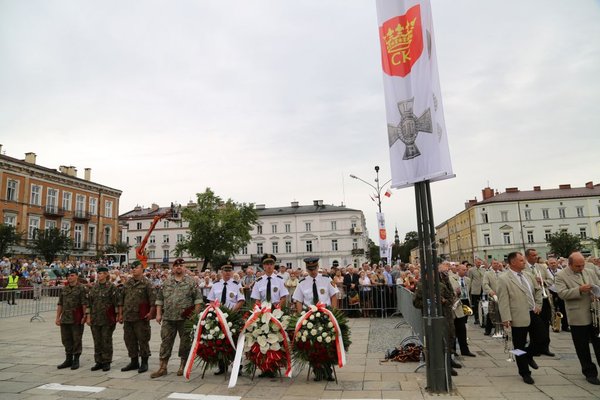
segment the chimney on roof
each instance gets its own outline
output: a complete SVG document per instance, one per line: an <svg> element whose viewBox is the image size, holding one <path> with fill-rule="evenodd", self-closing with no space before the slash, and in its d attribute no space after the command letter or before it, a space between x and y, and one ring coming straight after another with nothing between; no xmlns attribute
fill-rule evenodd
<svg viewBox="0 0 600 400"><path fill-rule="evenodd" d="M482 190L482 196L483 200L486 200L494 196L494 192L492 188L487 187Z"/></svg>
<svg viewBox="0 0 600 400"><path fill-rule="evenodd" d="M68 167L67 167L63 165L62 164L59 168L60 173L65 174L65 175L68 174Z"/></svg>
<svg viewBox="0 0 600 400"><path fill-rule="evenodd" d="M67 170L66 174L73 177L77 177L77 170L75 166L69 166L65 168Z"/></svg>
<svg viewBox="0 0 600 400"><path fill-rule="evenodd" d="M475 198L470 200L469 199L466 203L465 201L465 209L467 209L471 207L477 203L477 199Z"/></svg>
<svg viewBox="0 0 600 400"><path fill-rule="evenodd" d="M299 206L299 202L297 201L292 201L291 203L291 207L296 208L300 207Z"/></svg>
<svg viewBox="0 0 600 400"><path fill-rule="evenodd" d="M25 153L25 162L36 165L36 154L32 152L27 152L29 153Z"/></svg>
<svg viewBox="0 0 600 400"><path fill-rule="evenodd" d="M569 184L561 184L560 186L559 184L559 189L571 189L571 185Z"/></svg>
<svg viewBox="0 0 600 400"><path fill-rule="evenodd" d="M84 173L84 178L86 181L90 181L91 179L91 168L85 168Z"/></svg>
<svg viewBox="0 0 600 400"><path fill-rule="evenodd" d="M256 210L262 210L266 208L265 204L256 204L256 207L255 205Z"/></svg>
<svg viewBox="0 0 600 400"><path fill-rule="evenodd" d="M139 205L137 205L134 207L134 211L138 212L142 210L142 207Z"/></svg>
<svg viewBox="0 0 600 400"><path fill-rule="evenodd" d="M518 193L519 191L518 187L509 187L511 188L506 188L506 193Z"/></svg>
<svg viewBox="0 0 600 400"><path fill-rule="evenodd" d="M313 204L315 207L319 207L323 205L323 200L313 200Z"/></svg>
<svg viewBox="0 0 600 400"><path fill-rule="evenodd" d="M591 182L587 182L585 185L586 188L593 189L594 187L593 181L589 181Z"/></svg>
<svg viewBox="0 0 600 400"><path fill-rule="evenodd" d="M533 189L535 191L541 191L541 186L534 186Z"/></svg>

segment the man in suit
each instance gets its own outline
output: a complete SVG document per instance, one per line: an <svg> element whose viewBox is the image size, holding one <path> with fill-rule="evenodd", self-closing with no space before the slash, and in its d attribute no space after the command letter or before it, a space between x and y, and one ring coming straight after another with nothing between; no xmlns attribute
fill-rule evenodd
<svg viewBox="0 0 600 400"><path fill-rule="evenodd" d="M552 298L553 303L555 312L560 312L563 316L561 320L561 327L562 331L570 331L564 300L561 299L558 295L555 285L551 285L549 288L550 293L549 293ZM554 257L547 258L548 272L552 275L554 282L557 274L564 268L559 267L557 259Z"/></svg>
<svg viewBox="0 0 600 400"><path fill-rule="evenodd" d="M462 303L455 308L456 318L454 319L455 333L460 349L462 356L475 357L476 355L470 351L467 341L467 329L466 325L468 317L462 311L462 304L466 305L470 307L469 295L471 282L470 278L466 276L467 272L467 266L462 264L457 267L457 278L450 280L454 289L459 297Z"/></svg>
<svg viewBox="0 0 600 400"><path fill-rule="evenodd" d="M359 288L359 276L354 267L350 266L347 271L343 278L343 282L345 293L349 296L351 292L358 292ZM358 311L359 304L353 305L348 304L348 307L350 310L348 314L349 317L355 317L359 316Z"/></svg>
<svg viewBox="0 0 600 400"><path fill-rule="evenodd" d="M595 385L600 385L597 368L592 360L589 345L591 340L597 361L600 365L600 339L597 332L593 330L591 307L593 300L598 301L591 292L593 285L599 285L598 279L593 272L585 269L585 260L581 252L573 252L568 259L568 267L559 272L556 276L556 286L558 294L564 301L569 314L569 322L573 343L585 377L588 382Z"/></svg>
<svg viewBox="0 0 600 400"><path fill-rule="evenodd" d="M475 318L475 325L480 324L478 308L482 293L483 281L483 276L486 269L482 267L483 263L481 259L477 258L475 261L475 266L471 266L468 270L468 276L471 281L470 293L471 305Z"/></svg>
<svg viewBox="0 0 600 400"><path fill-rule="evenodd" d="M538 257L538 252L534 249L530 248L525 251L526 265L524 272L528 273L543 289L541 290L543 298L542 309L540 315L545 328L541 330L538 340L540 354L536 353L536 356L541 354L552 357L556 355L549 350L550 338L549 333L552 316L551 307L548 298L548 288L554 283L552 275L548 271L545 265L537 263Z"/></svg>
<svg viewBox="0 0 600 400"><path fill-rule="evenodd" d="M497 309L497 301L498 279L503 270L502 265L500 262L494 259L491 265L491 269L484 274L483 281L483 292L488 295L489 305L488 310L489 310L485 324L485 330L484 335L489 336L494 326L492 319L493 317L493 312L496 313Z"/></svg>
<svg viewBox="0 0 600 400"><path fill-rule="evenodd" d="M498 300L502 321L506 330L511 329L512 335L512 343L515 350L522 350L526 353L515 357L519 373L526 384L535 384L529 368L538 369L536 362L532 359L537 347L537 332L544 327L539 315L542 305L542 298L540 288L529 274L523 273L525 267L525 259L521 252L512 252L508 256L509 269L498 278ZM525 346L529 334L529 346Z"/></svg>

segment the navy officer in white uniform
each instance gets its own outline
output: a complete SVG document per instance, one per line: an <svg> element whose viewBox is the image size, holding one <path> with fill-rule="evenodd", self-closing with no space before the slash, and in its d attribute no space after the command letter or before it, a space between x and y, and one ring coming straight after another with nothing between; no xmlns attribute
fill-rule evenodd
<svg viewBox="0 0 600 400"><path fill-rule="evenodd" d="M336 286L332 284L332 280L327 274L318 274L318 257L309 257L304 259L309 276L300 280L292 298L296 301L296 309L299 314L302 310L303 304L307 306L315 305L319 302L337 309L337 294L339 291Z"/></svg>
<svg viewBox="0 0 600 400"><path fill-rule="evenodd" d="M286 299L289 294L288 290L285 286L283 277L275 273L275 267L276 257L272 254L264 254L261 260L262 265L264 270L264 274L256 280L251 293L251 298L263 302L268 302L274 305L282 304L282 305L286 303Z"/></svg>

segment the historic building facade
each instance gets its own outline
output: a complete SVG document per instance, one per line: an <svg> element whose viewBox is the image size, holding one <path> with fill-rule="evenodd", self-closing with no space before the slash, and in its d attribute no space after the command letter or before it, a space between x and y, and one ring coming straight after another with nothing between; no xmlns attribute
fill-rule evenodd
<svg viewBox="0 0 600 400"><path fill-rule="evenodd" d="M534 248L544 257L550 252L546 239L555 232L565 231L580 237L586 253L598 256L598 250L590 239L600 237L600 185L589 182L582 187L572 187L568 183L553 189L543 189L539 186L534 186L532 190L520 190L516 187L508 188L502 194L487 187L482 191L483 201L472 200L465 204L465 209L436 227L438 246L442 248L445 258L455 260L472 259L476 257L488 260L494 258L502 260L512 251Z"/></svg>
<svg viewBox="0 0 600 400"><path fill-rule="evenodd" d="M24 234L24 242L12 248L13 253L19 255L31 255L32 251L29 247L37 231L41 229L58 228L73 240L73 248L68 255L77 258L95 257L99 251L103 251L107 246L116 244L118 237L118 213L121 191L91 181L91 168L85 168L84 178L79 178L75 166L60 166L58 170L36 165L36 153L27 153L22 160L0 154L0 185L2 222L7 225L11 225Z"/></svg>

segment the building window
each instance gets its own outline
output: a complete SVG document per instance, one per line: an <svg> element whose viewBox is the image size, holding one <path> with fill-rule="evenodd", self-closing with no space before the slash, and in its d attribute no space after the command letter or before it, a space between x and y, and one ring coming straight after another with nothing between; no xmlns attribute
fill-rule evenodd
<svg viewBox="0 0 600 400"><path fill-rule="evenodd" d="M148 253L148 257L149 259L153 259L156 258L155 254L155 250L149 250Z"/></svg>
<svg viewBox="0 0 600 400"><path fill-rule="evenodd" d="M4 217L4 224L9 226L16 227L16 215L12 214L5 214Z"/></svg>
<svg viewBox="0 0 600 400"><path fill-rule="evenodd" d="M180 233L178 233L176 239L177 243L180 243L184 241L184 235Z"/></svg>
<svg viewBox="0 0 600 400"><path fill-rule="evenodd" d="M501 221L504 222L508 222L508 211L501 211Z"/></svg>
<svg viewBox="0 0 600 400"><path fill-rule="evenodd" d="M263 254L263 243L257 243L257 254Z"/></svg>
<svg viewBox="0 0 600 400"><path fill-rule="evenodd" d="M331 250L334 251L338 251L338 241L337 239L333 239L331 242Z"/></svg>
<svg viewBox="0 0 600 400"><path fill-rule="evenodd" d="M89 211L90 215L97 215L97 199L92 197L90 197L89 200Z"/></svg>
<svg viewBox="0 0 600 400"><path fill-rule="evenodd" d="M311 240L307 240L306 243L306 251L308 252L312 252L313 250L313 245Z"/></svg>
<svg viewBox="0 0 600 400"><path fill-rule="evenodd" d="M63 191L62 204L62 208L67 211L71 211L72 205L72 193Z"/></svg>
<svg viewBox="0 0 600 400"><path fill-rule="evenodd" d="M558 210L559 214L559 218L563 219L566 218L565 208L559 208Z"/></svg>
<svg viewBox="0 0 600 400"><path fill-rule="evenodd" d="M7 185L6 200L9 201L17 201L18 197L17 198L18 190L18 181L14 180L8 180Z"/></svg>
<svg viewBox="0 0 600 400"><path fill-rule="evenodd" d="M170 235L167 234L163 235L163 243L169 243L169 236Z"/></svg>
<svg viewBox="0 0 600 400"><path fill-rule="evenodd" d="M288 269L292 268L292 263L290 262L286 262L286 268Z"/></svg>
<svg viewBox="0 0 600 400"><path fill-rule="evenodd" d="M45 223L45 230L52 229L56 228L57 225L56 221L52 220L46 220Z"/></svg>
<svg viewBox="0 0 600 400"><path fill-rule="evenodd" d="M587 237L586 227L580 227L579 230L579 234L581 239L586 239Z"/></svg>
<svg viewBox="0 0 600 400"><path fill-rule="evenodd" d="M149 238L149 243L151 244L155 244L155 235L151 235Z"/></svg>
<svg viewBox="0 0 600 400"><path fill-rule="evenodd" d="M38 217L30 217L29 219L28 232L28 239L34 239L40 227L40 218Z"/></svg>
<svg viewBox="0 0 600 400"><path fill-rule="evenodd" d="M285 244L285 252L287 253L291 253L292 251L292 243L290 241L286 241Z"/></svg>
<svg viewBox="0 0 600 400"><path fill-rule="evenodd" d="M331 221L331 229L332 231L336 231L337 229L337 221Z"/></svg>
<svg viewBox="0 0 600 400"><path fill-rule="evenodd" d="M534 243L534 235L533 231L527 231L527 242L530 243Z"/></svg>
<svg viewBox="0 0 600 400"><path fill-rule="evenodd" d="M76 195L76 206L75 204L77 214L82 215L85 210L85 199L86 199L84 195L78 195L80 194Z"/></svg>
<svg viewBox="0 0 600 400"><path fill-rule="evenodd" d="M140 245L142 241L142 236L137 236L136 235L135 240L136 245Z"/></svg>
<svg viewBox="0 0 600 400"><path fill-rule="evenodd" d="M311 222L306 222L305 225L305 230L306 232L310 232L311 230Z"/></svg>
<svg viewBox="0 0 600 400"><path fill-rule="evenodd" d="M504 232L503 235L504 244L511 244L511 237L510 232Z"/></svg>
<svg viewBox="0 0 600 400"><path fill-rule="evenodd" d="M546 231L545 229L545 240L548 241L550 240L551 236L552 235L551 230L547 229Z"/></svg>
<svg viewBox="0 0 600 400"><path fill-rule="evenodd" d="M524 211L525 220L531 220L531 210L527 210L529 209L525 210Z"/></svg>
<svg viewBox="0 0 600 400"><path fill-rule="evenodd" d="M113 202L108 200L106 200L105 203L105 217L110 218L114 217L113 216Z"/></svg>
<svg viewBox="0 0 600 400"><path fill-rule="evenodd" d="M41 206L41 186L37 185L31 185L31 197L30 201L31 205Z"/></svg>
<svg viewBox="0 0 600 400"><path fill-rule="evenodd" d="M272 253L275 254L279 253L278 246L278 242L272 242Z"/></svg>
<svg viewBox="0 0 600 400"><path fill-rule="evenodd" d="M137 230L141 230L142 228L142 222L137 222L136 224L136 228Z"/></svg>
<svg viewBox="0 0 600 400"><path fill-rule="evenodd" d="M584 217L584 208L580 206L578 206L577 208L576 206L577 217Z"/></svg>
<svg viewBox="0 0 600 400"><path fill-rule="evenodd" d="M273 234L277 233L277 225L275 224L273 224L271 225L272 231Z"/></svg>
<svg viewBox="0 0 600 400"><path fill-rule="evenodd" d="M542 209L542 215L543 219L549 219L549 209L545 208L547 209Z"/></svg>
<svg viewBox="0 0 600 400"><path fill-rule="evenodd" d="M111 230L110 226L105 226L104 231L104 244L107 246L111 244ZM112 206L112 201L111 204Z"/></svg>
<svg viewBox="0 0 600 400"><path fill-rule="evenodd" d="M291 224L287 223L285 225L285 231L286 233L290 233L291 231Z"/></svg>
<svg viewBox="0 0 600 400"><path fill-rule="evenodd" d="M352 249L354 250L358 249L358 239L353 239L352 244Z"/></svg>
<svg viewBox="0 0 600 400"><path fill-rule="evenodd" d="M483 223L489 223L488 215L487 213L483 213L481 214Z"/></svg>
<svg viewBox="0 0 600 400"><path fill-rule="evenodd" d="M242 247L240 253L243 255L247 255L248 253L248 248L249 247L246 246Z"/></svg>
<svg viewBox="0 0 600 400"><path fill-rule="evenodd" d="M487 233L483 235L484 241L484 245L488 246L492 245L491 244L490 234L487 234Z"/></svg>
<svg viewBox="0 0 600 400"><path fill-rule="evenodd" d="M169 260L169 255L170 251L168 249L164 249L166 250L163 250L163 260L164 262L168 262Z"/></svg>
<svg viewBox="0 0 600 400"><path fill-rule="evenodd" d="M263 225L257 225L257 234L261 234L263 233L262 226ZM260 252L259 254L261 254Z"/></svg>
<svg viewBox="0 0 600 400"><path fill-rule="evenodd" d="M598 214L600 215L600 205L597 206L598 210Z"/></svg>
<svg viewBox="0 0 600 400"><path fill-rule="evenodd" d="M169 228L169 222L170 221L167 220L163 221L163 228Z"/></svg>
<svg viewBox="0 0 600 400"><path fill-rule="evenodd" d="M68 237L70 232L70 222L66 221L68 222L62 222L61 225L61 234Z"/></svg>
<svg viewBox="0 0 600 400"><path fill-rule="evenodd" d="M58 192L56 189L52 188L48 188L47 193L47 197L46 206L50 209L54 211L56 211L58 196Z"/></svg>
<svg viewBox="0 0 600 400"><path fill-rule="evenodd" d="M74 236L73 247L76 249L80 249L82 248L83 234L83 229L82 225L78 224L76 224L74 228Z"/></svg>
<svg viewBox="0 0 600 400"><path fill-rule="evenodd" d="M357 222L355 221L351 221L351 228L353 229L357 227Z"/></svg>
<svg viewBox="0 0 600 400"><path fill-rule="evenodd" d="M96 239L96 227L94 226L89 226L88 229L88 240L91 245L95 245Z"/></svg>

